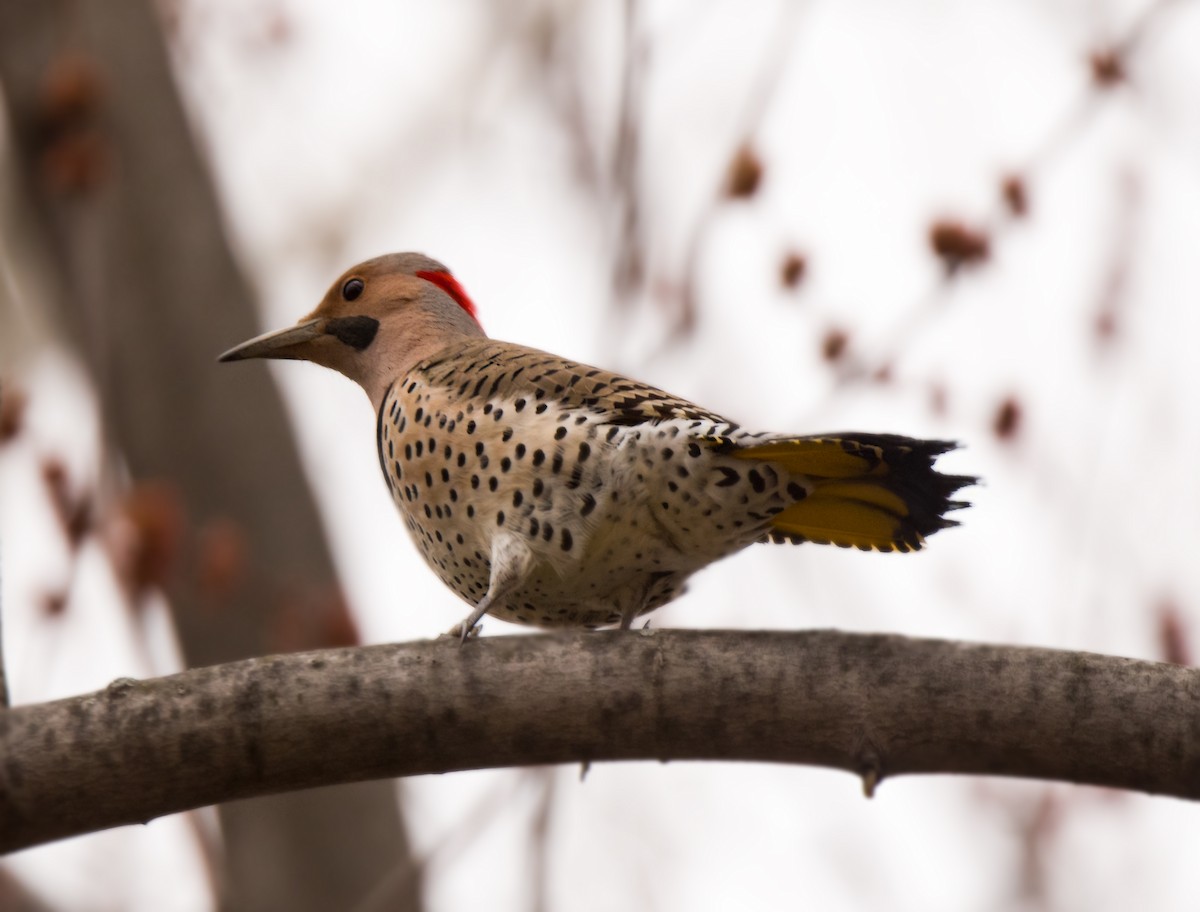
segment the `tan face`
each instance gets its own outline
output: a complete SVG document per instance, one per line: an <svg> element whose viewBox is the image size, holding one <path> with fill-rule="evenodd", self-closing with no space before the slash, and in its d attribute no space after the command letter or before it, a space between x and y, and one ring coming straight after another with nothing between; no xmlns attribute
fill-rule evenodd
<svg viewBox="0 0 1200 912"><path fill-rule="evenodd" d="M420 254L403 253L374 258L351 268L334 282L316 309L289 328L266 333L230 349L219 357L220 362L259 358L305 360L333 369L358 382L374 400L380 388L415 362L461 336L482 336L470 301L444 265Z"/></svg>
<svg viewBox="0 0 1200 912"><path fill-rule="evenodd" d="M344 273L331 287L315 310L298 321L295 326L267 333L234 347L221 355L219 361L233 361L254 358L306 360L334 368L352 352L365 352L375 340L382 321L399 314L425 291L426 281L415 276L388 270L377 259L357 266Z"/></svg>

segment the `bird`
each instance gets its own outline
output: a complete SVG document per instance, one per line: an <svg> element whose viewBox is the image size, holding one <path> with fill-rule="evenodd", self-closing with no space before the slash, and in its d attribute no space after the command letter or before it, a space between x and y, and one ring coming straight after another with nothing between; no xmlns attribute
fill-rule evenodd
<svg viewBox="0 0 1200 912"><path fill-rule="evenodd" d="M485 615L540 628L631 626L634 620L677 598L691 574L754 543L818 543L878 552L916 552L927 536L958 523L946 515L969 504L954 497L977 478L938 472L934 460L958 444L885 433L842 432L807 435L758 432L652 385L532 348L487 337L472 300L445 264L419 253L393 253L362 262L339 276L316 308L293 326L257 336L219 355L221 362L258 358L304 360L335 370L362 386L375 412L375 443L386 486L425 561L447 586L471 606L471 612L449 632L465 641Z"/></svg>

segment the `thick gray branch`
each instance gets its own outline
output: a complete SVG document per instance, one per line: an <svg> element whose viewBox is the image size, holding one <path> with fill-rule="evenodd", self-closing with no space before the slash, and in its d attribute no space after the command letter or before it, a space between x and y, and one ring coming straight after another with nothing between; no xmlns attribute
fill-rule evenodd
<svg viewBox="0 0 1200 912"><path fill-rule="evenodd" d="M724 759L814 764L852 771L871 785L886 776L912 772L992 774L1060 780L1200 798L1200 670L1093 654L820 631L801 632L655 631L492 637L460 645L449 640L294 654L209 667L149 681L118 680L101 692L46 704L18 707L0 715L0 850L5 851L231 799L354 780L489 767L634 759Z"/></svg>

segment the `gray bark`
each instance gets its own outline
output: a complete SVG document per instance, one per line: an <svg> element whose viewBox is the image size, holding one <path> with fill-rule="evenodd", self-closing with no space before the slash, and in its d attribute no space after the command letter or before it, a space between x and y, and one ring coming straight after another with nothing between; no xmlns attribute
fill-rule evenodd
<svg viewBox="0 0 1200 912"><path fill-rule="evenodd" d="M490 767L618 760L735 760L814 764L860 775L868 791L885 778L907 773L985 774L1058 780L1200 799L1200 669L1093 654L834 632L644 631L483 638L460 646L454 639L277 656L200 669L150 681L121 680L94 694L11 710L0 718L0 851L219 802L339 782Z"/></svg>

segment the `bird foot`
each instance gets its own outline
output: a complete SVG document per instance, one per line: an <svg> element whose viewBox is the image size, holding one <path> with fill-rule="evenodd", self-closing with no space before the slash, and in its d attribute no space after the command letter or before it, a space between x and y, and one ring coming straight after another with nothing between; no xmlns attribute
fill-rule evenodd
<svg viewBox="0 0 1200 912"><path fill-rule="evenodd" d="M482 624L475 622L469 623L470 619L468 618L454 625L447 631L439 635L439 639L444 638L455 638L459 640L460 644L465 643L470 638L477 638L481 635Z"/></svg>

